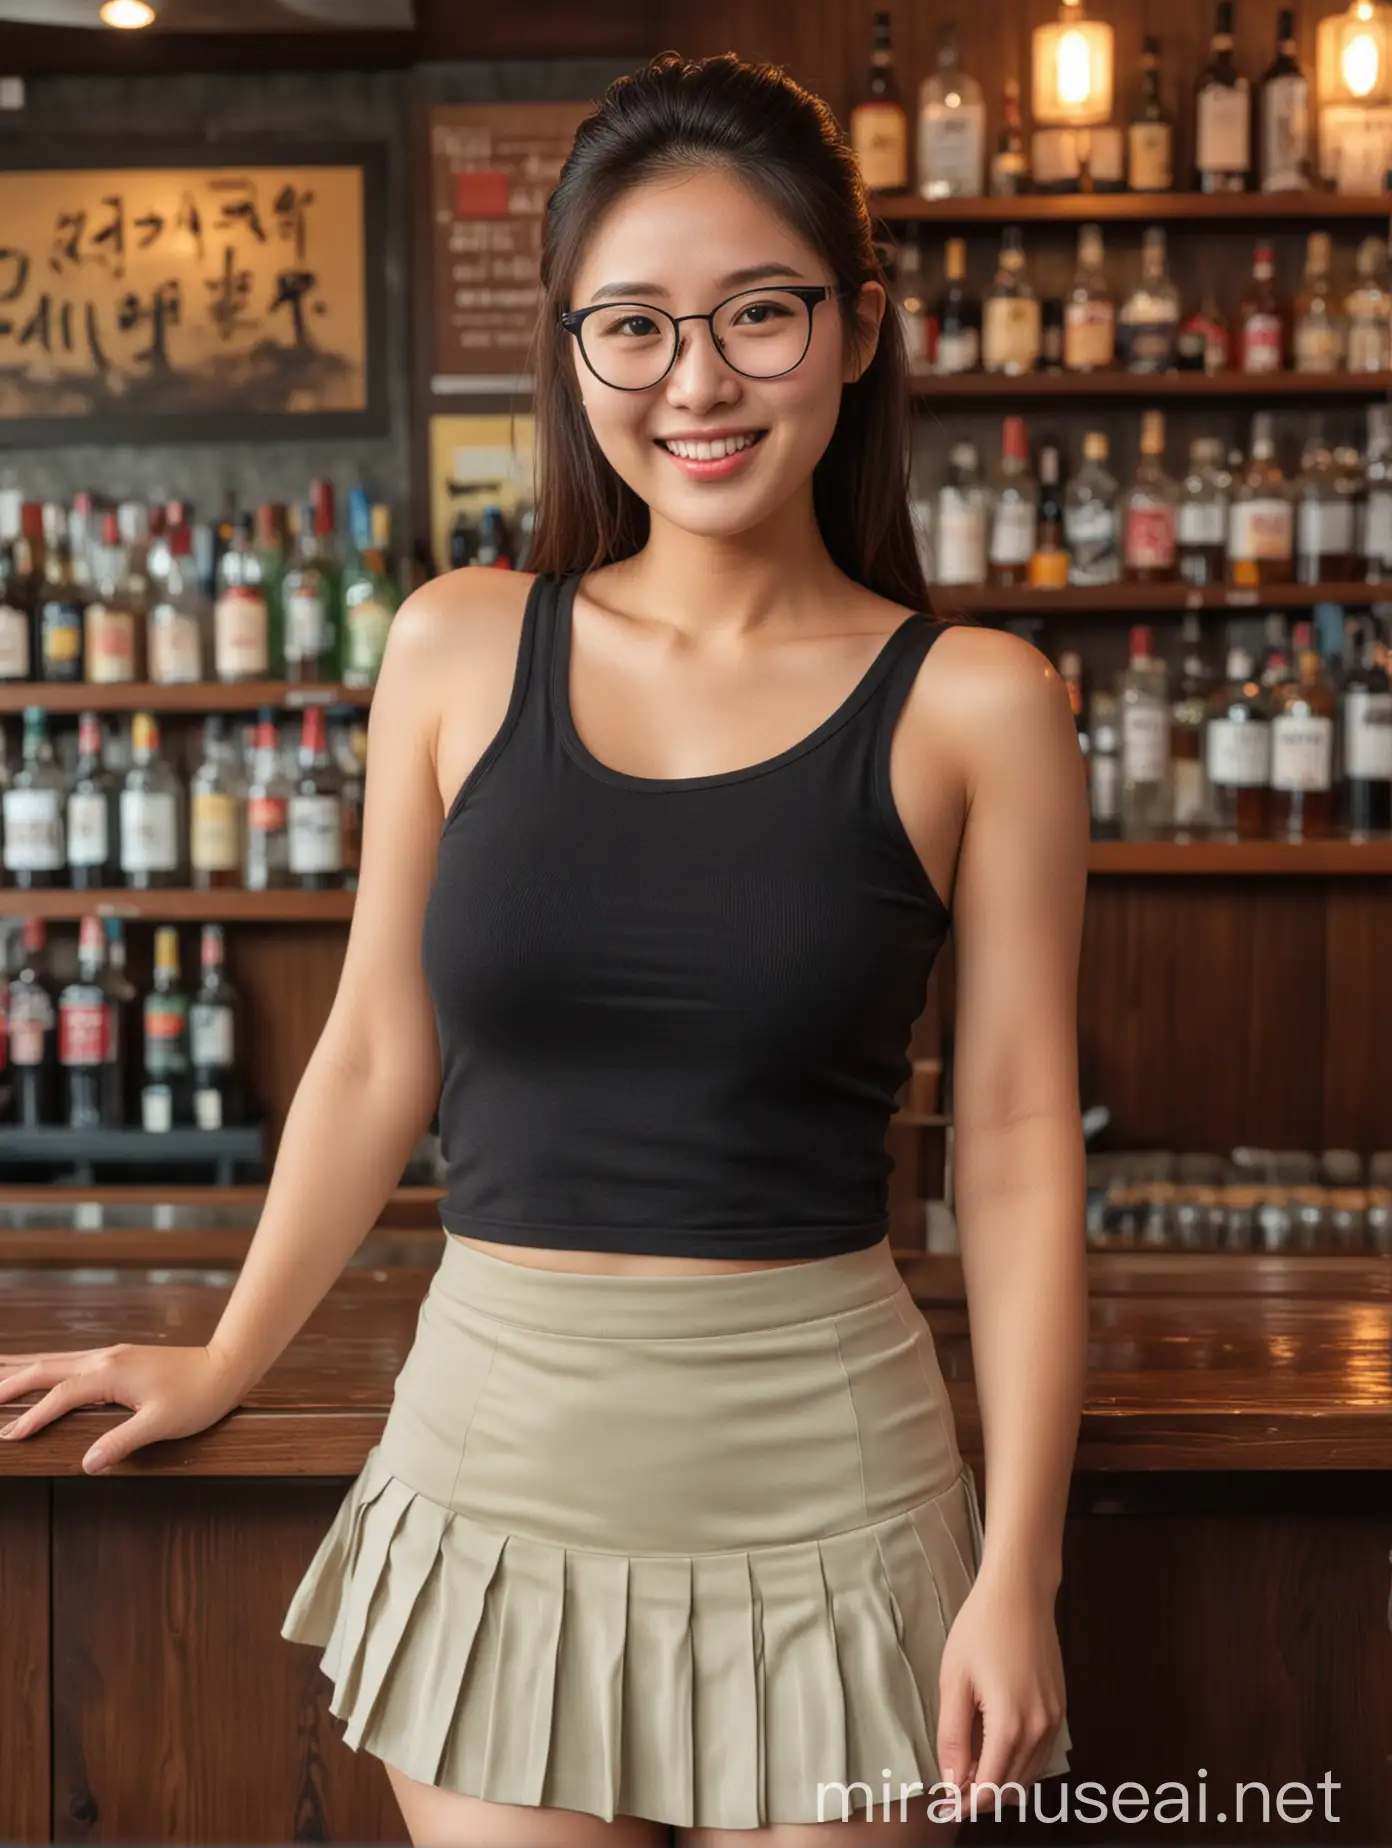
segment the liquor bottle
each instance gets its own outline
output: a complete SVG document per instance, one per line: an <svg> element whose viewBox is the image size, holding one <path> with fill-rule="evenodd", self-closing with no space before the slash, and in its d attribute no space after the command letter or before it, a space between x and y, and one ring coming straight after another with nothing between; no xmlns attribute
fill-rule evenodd
<svg viewBox="0 0 1392 1848"><path fill-rule="evenodd" d="M56 993L48 972L46 922L40 917L28 917L23 922L20 966L9 985L9 1051L16 1125L31 1128L55 1124L59 1117L59 1080Z"/></svg>
<svg viewBox="0 0 1392 1848"><path fill-rule="evenodd" d="M1116 306L1102 269L1103 247L1100 226L1090 224L1080 227L1077 251L1077 265L1072 286L1064 302L1064 369L1087 372L1112 365L1115 357L1116 333Z"/></svg>
<svg viewBox="0 0 1392 1848"><path fill-rule="evenodd" d="M1172 812L1171 721L1165 664L1154 655L1152 633L1148 625L1133 625L1129 638L1129 663L1117 681L1120 716L1120 767L1119 814L1122 837L1129 839L1153 839L1169 831Z"/></svg>
<svg viewBox="0 0 1392 1848"><path fill-rule="evenodd" d="M1121 576L1118 528L1118 483L1107 467L1109 448L1106 433L1093 431L1084 434L1083 465L1068 484L1065 499L1065 534L1070 553L1069 582L1078 586L1116 583Z"/></svg>
<svg viewBox="0 0 1392 1848"><path fill-rule="evenodd" d="M214 631L214 673L219 682L232 683L266 679L272 670L270 606L262 559L254 545L252 516L244 514L237 520L231 544L219 561L213 617Z"/></svg>
<svg viewBox="0 0 1392 1848"><path fill-rule="evenodd" d="M8 546L0 549L0 681L9 684L34 680L39 657L37 615L43 564L42 507L37 503L22 503L19 530Z"/></svg>
<svg viewBox="0 0 1392 1848"><path fill-rule="evenodd" d="M1064 327L1065 305L1061 297L1043 298L1039 304L1040 332L1040 345L1036 364L1040 371L1060 373L1064 370Z"/></svg>
<svg viewBox="0 0 1392 1848"><path fill-rule="evenodd" d="M983 307L983 364L986 371L1020 375L1034 369L1040 350L1040 307L1028 277L1020 229L1013 226L1004 229L998 266Z"/></svg>
<svg viewBox="0 0 1392 1848"><path fill-rule="evenodd" d="M1355 531L1354 502L1322 432L1317 431L1306 440L1301 456L1301 471L1295 485L1295 581L1305 584L1340 583L1352 578Z"/></svg>
<svg viewBox="0 0 1392 1848"><path fill-rule="evenodd" d="M3 866L11 884L25 890L53 888L63 884L66 865L63 816L66 779L55 760L54 749L48 735L46 713L42 707L32 706L24 708L22 764L3 794Z"/></svg>
<svg viewBox="0 0 1392 1848"><path fill-rule="evenodd" d="M203 729L203 757L190 782L190 845L191 883L195 889L206 890L238 887L242 884L244 855L242 780L226 736L226 723L218 714L205 718Z"/></svg>
<svg viewBox="0 0 1392 1848"><path fill-rule="evenodd" d="M1241 647L1230 647L1227 654L1225 684L1211 695L1204 737L1204 762L1213 805L1213 830L1218 837L1230 840L1262 839L1269 834L1271 743L1270 710L1266 693L1255 676L1252 655Z"/></svg>
<svg viewBox="0 0 1392 1848"><path fill-rule="evenodd" d="M961 69L955 25L947 24L941 28L935 70L920 84L918 112L918 189L922 197L933 200L951 197L979 197L984 189L985 108L981 83Z"/></svg>
<svg viewBox="0 0 1392 1848"><path fill-rule="evenodd" d="M1007 417L1001 428L1001 460L991 507L991 539L988 557L992 584L1022 584L1027 581L1039 514L1039 494L1030 467L1024 417Z"/></svg>
<svg viewBox="0 0 1392 1848"><path fill-rule="evenodd" d="M205 1130L240 1124L244 1115L242 1092L238 1070L238 1056L242 1038L240 997L226 975L224 934L220 924L204 923L200 941L200 985L189 1008L188 1026L192 1113L195 1124Z"/></svg>
<svg viewBox="0 0 1392 1848"><path fill-rule="evenodd" d="M1352 373L1381 372L1392 369L1392 300L1386 272L1387 246L1381 237L1366 237L1358 246L1356 261L1357 280L1344 302L1346 340L1345 367Z"/></svg>
<svg viewBox="0 0 1392 1848"><path fill-rule="evenodd" d="M990 191L993 196L1013 196L1025 192L1028 182L1028 162L1021 122L1020 82L1012 78L1006 80L1003 90L1002 123L990 170Z"/></svg>
<svg viewBox="0 0 1392 1848"><path fill-rule="evenodd" d="M1296 655L1296 675L1275 688L1272 698L1271 826L1274 835L1289 839L1322 838L1333 832L1335 818L1333 739L1337 699L1318 651L1313 648L1311 623L1303 621L1293 625L1292 637Z"/></svg>
<svg viewBox="0 0 1392 1848"><path fill-rule="evenodd" d="M262 891L290 886L289 857L288 812L291 785L281 768L279 742L274 714L264 707L258 715L248 786L244 882L248 889Z"/></svg>
<svg viewBox="0 0 1392 1848"><path fill-rule="evenodd" d="M1191 442L1188 471L1182 483L1177 519L1178 574L1181 580L1192 585L1209 585L1222 583L1226 572L1228 520L1228 479L1224 466L1224 445L1221 438L1196 438Z"/></svg>
<svg viewBox="0 0 1392 1848"><path fill-rule="evenodd" d="M345 709L345 721L334 741L336 758L343 772L342 799L343 831L343 884L346 889L357 889L360 871L365 803L365 775L367 744L367 726L361 714Z"/></svg>
<svg viewBox="0 0 1392 1848"><path fill-rule="evenodd" d="M1282 8L1278 14L1277 50L1258 87L1258 118L1260 126L1260 189L1266 193L1308 190L1311 184L1311 124L1309 82L1297 59L1293 9Z"/></svg>
<svg viewBox="0 0 1392 1848"><path fill-rule="evenodd" d="M40 648L39 659L39 678L47 682L78 682L83 676L83 630L86 599L76 579L67 515L59 503L45 503L42 515L44 530L44 574L38 614Z"/></svg>
<svg viewBox="0 0 1392 1848"><path fill-rule="evenodd" d="M1134 191L1168 193L1173 187L1173 124L1161 98L1159 71L1159 43L1154 36L1143 38L1141 83L1139 101L1128 127L1127 146L1127 172L1129 188Z"/></svg>
<svg viewBox="0 0 1392 1848"><path fill-rule="evenodd" d="M909 183L909 136L907 112L900 97L895 70L890 13L880 10L874 16L868 80L862 96L850 111L850 141L867 190L895 193L907 190Z"/></svg>
<svg viewBox="0 0 1392 1848"><path fill-rule="evenodd" d="M184 521L167 531L164 552L164 570L146 622L150 681L160 685L195 684L203 681L213 656L212 615L195 569L191 531Z"/></svg>
<svg viewBox="0 0 1392 1848"><path fill-rule="evenodd" d="M1143 413L1139 455L1136 473L1121 502L1122 551L1124 575L1130 582L1167 582L1175 577L1178 485L1163 469L1164 421L1162 412L1150 410Z"/></svg>
<svg viewBox="0 0 1392 1848"><path fill-rule="evenodd" d="M1121 838L1120 803L1121 770L1119 748L1119 702L1114 694L1100 688L1092 695L1089 730L1091 745L1087 763L1092 839L1114 840Z"/></svg>
<svg viewBox="0 0 1392 1848"><path fill-rule="evenodd" d="M65 813L67 862L70 882L75 889L94 890L118 885L118 821L116 780L104 765L102 725L98 712L88 710L80 715L78 731L78 756L72 783L67 793Z"/></svg>
<svg viewBox="0 0 1392 1848"><path fill-rule="evenodd" d="M1366 504L1363 534L1365 571L1368 581L1380 583L1392 579L1392 405L1378 403L1369 406L1367 414Z"/></svg>
<svg viewBox="0 0 1392 1848"><path fill-rule="evenodd" d="M140 1063L142 1059L139 995L127 972L127 948L124 921L110 916L104 920L107 951L106 983L116 1018L118 1039L122 1052L122 1086L127 1100L135 1095L140 1081Z"/></svg>
<svg viewBox="0 0 1392 1848"><path fill-rule="evenodd" d="M1253 416L1250 459L1234 480L1230 498L1228 536L1228 574L1231 584L1246 586L1291 581L1294 534L1293 508L1288 484L1276 458L1270 413L1260 412Z"/></svg>
<svg viewBox="0 0 1392 1848"><path fill-rule="evenodd" d="M940 376L975 371L980 364L982 313L980 301L968 291L965 281L965 242L960 238L948 238L945 247L945 286L934 311L937 330L932 370Z"/></svg>
<svg viewBox="0 0 1392 1848"><path fill-rule="evenodd" d="M980 478L975 443L954 443L947 453L947 474L938 493L938 584L984 584L986 580L986 533L987 495Z"/></svg>
<svg viewBox="0 0 1392 1848"><path fill-rule="evenodd" d="M191 1122L188 1035L189 1000L181 981L178 933L174 926L164 925L155 930L153 982L143 1004L143 1082L141 1090L141 1124L148 1133L162 1133Z"/></svg>
<svg viewBox="0 0 1392 1848"><path fill-rule="evenodd" d="M475 550L472 562L480 566L504 569L515 569L514 542L500 506L486 503L480 511L475 541Z"/></svg>
<svg viewBox="0 0 1392 1848"><path fill-rule="evenodd" d="M1208 66L1199 81L1196 109L1196 189L1205 193L1247 190L1251 154L1251 98L1248 80L1237 72L1233 58L1233 0L1218 0Z"/></svg>
<svg viewBox="0 0 1392 1848"><path fill-rule="evenodd" d="M1343 354L1342 302L1332 289L1329 276L1331 243L1328 232L1314 232L1308 237L1304 285L1295 303L1292 341L1294 370L1303 373L1334 373L1341 369Z"/></svg>
<svg viewBox="0 0 1392 1848"><path fill-rule="evenodd" d="M1270 243L1260 243L1256 246L1250 284L1239 310L1237 336L1239 369L1247 374L1281 371L1285 355L1285 321L1274 288L1274 258Z"/></svg>
<svg viewBox="0 0 1392 1848"><path fill-rule="evenodd" d="M58 1055L65 1082L65 1122L74 1130L121 1127L125 1120L124 1057L116 1011L104 978L106 943L102 920L93 913L80 921L77 978L65 985L58 996Z"/></svg>
<svg viewBox="0 0 1392 1848"><path fill-rule="evenodd" d="M1181 838L1197 838L1207 834L1216 819L1204 764L1203 730L1215 678L1203 654L1201 622L1196 612L1184 615L1181 627L1181 663L1175 695L1171 707L1172 822L1175 834Z"/></svg>
<svg viewBox="0 0 1392 1848"><path fill-rule="evenodd" d="M1349 624L1353 658L1344 676L1339 699L1343 746L1342 821L1347 832L1356 839L1392 831L1392 687L1387 670L1386 648L1372 619Z"/></svg>
<svg viewBox="0 0 1392 1848"><path fill-rule="evenodd" d="M1081 654L1075 648L1060 651L1057 665L1059 675L1065 689L1081 747L1086 755L1088 746L1087 700L1084 666Z"/></svg>
<svg viewBox="0 0 1392 1848"><path fill-rule="evenodd" d="M1142 243L1142 272L1140 282L1121 307L1118 318L1118 358L1130 372L1147 373L1166 371L1174 361L1181 309L1179 291L1167 273L1166 238L1163 229L1153 225L1145 230Z"/></svg>
<svg viewBox="0 0 1392 1848"><path fill-rule="evenodd" d="M323 708L316 705L305 710L298 759L298 771L288 803L289 862L290 884L304 891L341 888L343 827L341 791L342 778L327 749Z"/></svg>
<svg viewBox="0 0 1392 1848"><path fill-rule="evenodd" d="M906 227L894 254L891 295L902 338L906 364L910 375L923 374L928 364L928 319L923 289L921 249L911 227ZM354 508L361 500L364 528L361 538L353 534L359 560L372 543L365 524L367 518L366 495L355 489L350 498L350 531L353 530ZM344 640L345 662L352 643L347 627L349 618L347 604L349 577L354 562L351 557L344 574L345 634ZM383 626L381 640L385 645L385 630Z"/></svg>
<svg viewBox="0 0 1392 1848"><path fill-rule="evenodd" d="M1060 482L1060 453L1056 443L1041 444L1038 454L1038 507L1034 548L1029 562L1028 581L1031 586L1044 589L1062 588L1068 584L1069 555L1064 542L1063 506Z"/></svg>
<svg viewBox="0 0 1392 1848"><path fill-rule="evenodd" d="M337 677L339 574L335 558L335 525L332 486L326 480L313 483L311 502L302 510L300 536L296 553L288 565L282 583L285 667L288 682L321 684Z"/></svg>
<svg viewBox="0 0 1392 1848"><path fill-rule="evenodd" d="M120 867L125 884L138 890L180 885L183 863L182 791L175 771L161 753L158 723L149 712L137 712L132 719L131 763L124 780L119 799Z"/></svg>
<svg viewBox="0 0 1392 1848"><path fill-rule="evenodd" d="M1231 342L1228 323L1211 292L1205 292L1198 309L1183 318L1178 331L1175 349L1176 370L1201 372L1211 375L1221 372L1229 366Z"/></svg>
<svg viewBox="0 0 1392 1848"><path fill-rule="evenodd" d="M121 540L118 517L113 510L101 515L100 542L93 552L93 598L86 608L84 627L84 672L87 682L98 685L129 684L144 677L144 629L143 584L138 584L129 569L126 550Z"/></svg>
<svg viewBox="0 0 1392 1848"><path fill-rule="evenodd" d="M1365 577L1366 556L1364 540L1366 528L1368 485L1362 459L1356 447L1351 444L1338 444L1332 450L1336 489L1350 502L1353 538L1349 562L1349 576L1352 581Z"/></svg>

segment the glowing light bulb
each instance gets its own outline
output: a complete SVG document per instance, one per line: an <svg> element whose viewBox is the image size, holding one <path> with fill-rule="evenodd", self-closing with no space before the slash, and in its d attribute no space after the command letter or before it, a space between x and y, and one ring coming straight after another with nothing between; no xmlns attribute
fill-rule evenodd
<svg viewBox="0 0 1392 1848"><path fill-rule="evenodd" d="M1377 85L1380 73L1380 54L1376 37L1370 32L1357 32L1346 40L1341 52L1340 67L1344 83L1351 95L1357 98L1367 97Z"/></svg>
<svg viewBox="0 0 1392 1848"><path fill-rule="evenodd" d="M1056 75L1057 91L1060 102L1071 107L1077 107L1087 103L1091 94L1091 76L1089 47L1086 35L1075 26L1060 33L1056 47Z"/></svg>
<svg viewBox="0 0 1392 1848"><path fill-rule="evenodd" d="M105 25L119 30L137 30L145 28L152 24L156 17L155 8L146 0L105 0L100 9L100 18Z"/></svg>

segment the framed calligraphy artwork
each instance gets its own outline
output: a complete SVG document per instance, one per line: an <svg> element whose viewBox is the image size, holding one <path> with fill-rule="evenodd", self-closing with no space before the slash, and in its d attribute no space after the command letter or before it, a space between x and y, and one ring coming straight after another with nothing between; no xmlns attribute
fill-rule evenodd
<svg viewBox="0 0 1392 1848"><path fill-rule="evenodd" d="M223 440L381 433L386 430L384 165L378 148L242 150L219 146L216 165L175 149L128 165L56 158L31 149L0 151L0 444Z"/></svg>

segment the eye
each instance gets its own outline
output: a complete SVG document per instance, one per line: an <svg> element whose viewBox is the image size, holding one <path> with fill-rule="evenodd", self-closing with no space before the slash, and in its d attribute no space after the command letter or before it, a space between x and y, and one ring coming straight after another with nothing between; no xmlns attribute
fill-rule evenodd
<svg viewBox="0 0 1392 1848"><path fill-rule="evenodd" d="M651 339L659 335L660 327L652 314L640 308L630 307L593 317L597 324L596 330L603 338L632 339Z"/></svg>
<svg viewBox="0 0 1392 1848"><path fill-rule="evenodd" d="M766 298L743 304L736 313L734 320L735 326L763 327L789 317L793 311L790 303L776 298Z"/></svg>

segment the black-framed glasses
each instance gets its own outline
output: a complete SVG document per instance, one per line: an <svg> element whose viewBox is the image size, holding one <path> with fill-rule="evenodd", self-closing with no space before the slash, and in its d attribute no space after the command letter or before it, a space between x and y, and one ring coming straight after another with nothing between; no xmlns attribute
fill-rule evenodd
<svg viewBox="0 0 1392 1848"><path fill-rule="evenodd" d="M829 285L782 285L743 290L725 299L708 313L673 316L661 309L641 302L606 302L561 313L560 326L577 339L586 366L600 382L619 390L645 390L659 384L679 358L681 322L705 321L716 349L727 365L744 377L764 380L780 377L798 367L810 347L815 306L839 292Z"/></svg>

